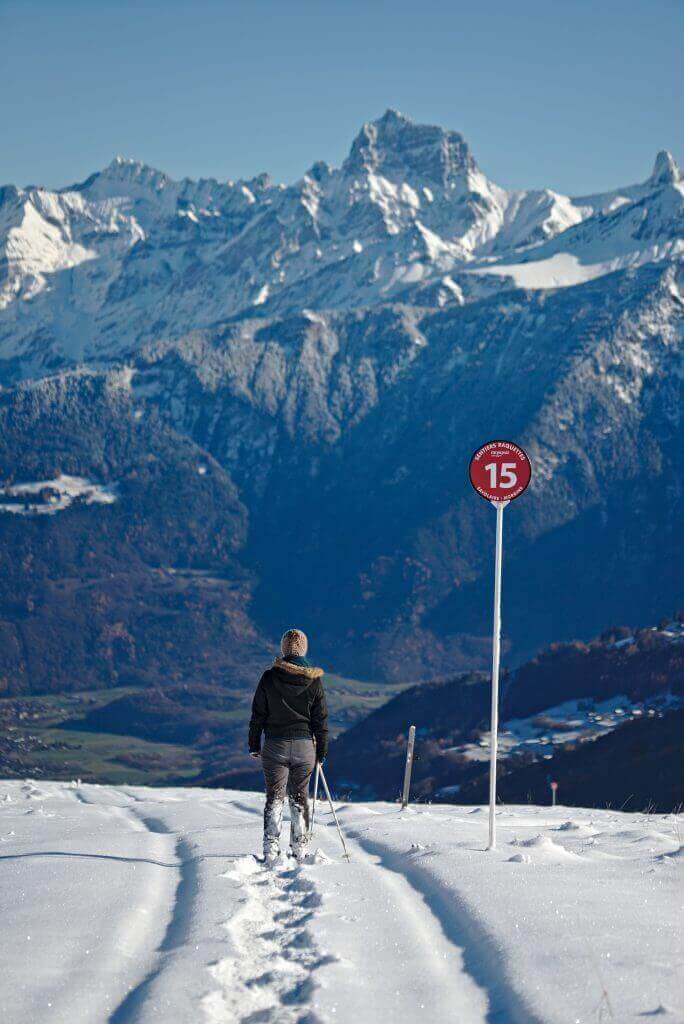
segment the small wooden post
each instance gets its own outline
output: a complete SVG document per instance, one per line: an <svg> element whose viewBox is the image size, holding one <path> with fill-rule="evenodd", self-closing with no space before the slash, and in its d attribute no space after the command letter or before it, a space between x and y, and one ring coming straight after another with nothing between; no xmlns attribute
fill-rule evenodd
<svg viewBox="0 0 684 1024"><path fill-rule="evenodd" d="M402 797L402 809L406 808L408 804L412 769L415 738L415 734L416 730L415 725L411 725L409 729L406 758Z"/></svg>

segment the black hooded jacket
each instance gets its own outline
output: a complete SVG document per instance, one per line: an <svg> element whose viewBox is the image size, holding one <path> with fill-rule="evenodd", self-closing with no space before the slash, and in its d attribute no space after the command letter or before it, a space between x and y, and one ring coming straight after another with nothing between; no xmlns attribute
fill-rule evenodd
<svg viewBox="0 0 684 1024"><path fill-rule="evenodd" d="M298 664L277 657L273 666L263 673L254 695L249 730L249 752L260 752L262 731L267 737L282 738L314 737L316 743L317 759L321 760L326 756L328 741L327 709L322 680L323 670L306 664Z"/></svg>

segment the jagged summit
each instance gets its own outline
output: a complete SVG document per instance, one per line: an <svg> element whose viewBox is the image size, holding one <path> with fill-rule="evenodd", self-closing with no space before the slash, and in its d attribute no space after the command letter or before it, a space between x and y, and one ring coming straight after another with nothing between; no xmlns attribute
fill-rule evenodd
<svg viewBox="0 0 684 1024"><path fill-rule="evenodd" d="M421 177L445 188L478 168L461 133L432 125L418 124L396 110L388 109L379 119L365 123L352 144L349 156L342 167L346 174L379 173L391 179Z"/></svg>
<svg viewBox="0 0 684 1024"><path fill-rule="evenodd" d="M141 162L133 158L127 157L121 154L117 154L110 163L108 170L109 169L114 169L128 166L139 167L143 166Z"/></svg>
<svg viewBox="0 0 684 1024"><path fill-rule="evenodd" d="M329 179L334 172L334 168L330 164L323 160L319 160L314 162L314 163L304 176L317 182L321 183Z"/></svg>
<svg viewBox="0 0 684 1024"><path fill-rule="evenodd" d="M167 182L171 180L166 173L139 160L118 155L99 174L103 178L127 181Z"/></svg>
<svg viewBox="0 0 684 1024"><path fill-rule="evenodd" d="M653 171L651 175L649 181L655 184L677 184L681 179L681 170L674 156L668 150L662 150L657 153Z"/></svg>
<svg viewBox="0 0 684 1024"><path fill-rule="evenodd" d="M148 190L159 192L172 181L167 174L140 161L118 154L103 169L92 174L82 182L57 190L62 193L75 192L84 192L102 198L108 195L123 194L131 188Z"/></svg>
<svg viewBox="0 0 684 1024"><path fill-rule="evenodd" d="M352 142L349 154L339 170L320 159L313 163L303 177L322 185L339 172L345 177L380 175L394 182L427 183L446 189L461 187L465 190L483 191L482 183L486 181L461 133L434 125L416 122L396 109L388 108L379 118L365 123ZM133 184L146 190L159 192L171 185L181 184L162 171L134 158L118 154L101 170L93 173L85 181L55 191L104 191L106 182L115 186ZM662 150L657 153L652 172L643 184L660 186L682 182L682 174L678 162L669 150ZM273 187L273 179L265 172L247 180L229 180L224 183L229 187L245 185L250 191L263 192ZM200 183L222 186L216 179L201 179L197 182L186 177L182 182L186 189Z"/></svg>

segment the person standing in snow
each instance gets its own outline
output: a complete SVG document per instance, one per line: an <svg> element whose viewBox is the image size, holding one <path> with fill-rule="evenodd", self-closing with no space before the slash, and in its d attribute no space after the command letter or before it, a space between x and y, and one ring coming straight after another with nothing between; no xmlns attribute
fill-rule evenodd
<svg viewBox="0 0 684 1024"><path fill-rule="evenodd" d="M288 629L281 639L281 656L275 658L273 666L263 673L254 695L249 731L249 752L254 757L261 757L266 787L263 846L265 861L272 863L279 857L284 800L287 793L291 814L291 832L290 841L293 855L300 861L305 855L309 834L309 807L308 796L309 780L317 760L322 763L327 753L328 735L326 698L323 687L323 669L311 665L306 659L308 639L300 629ZM266 735L262 749L261 744L262 732Z"/></svg>

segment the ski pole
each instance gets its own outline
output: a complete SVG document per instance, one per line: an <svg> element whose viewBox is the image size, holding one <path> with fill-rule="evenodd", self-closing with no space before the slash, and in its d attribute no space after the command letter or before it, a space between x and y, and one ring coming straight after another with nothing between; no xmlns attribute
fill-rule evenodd
<svg viewBox="0 0 684 1024"><path fill-rule="evenodd" d="M317 760L315 769L312 808L309 831L310 837L313 833L314 821L317 797L319 781L320 768L320 764Z"/></svg>
<svg viewBox="0 0 684 1024"><path fill-rule="evenodd" d="M332 799L324 771L322 765L320 765L320 775L324 788L335 822L342 845L344 853L344 857L349 863L350 859L336 812L335 811Z"/></svg>

